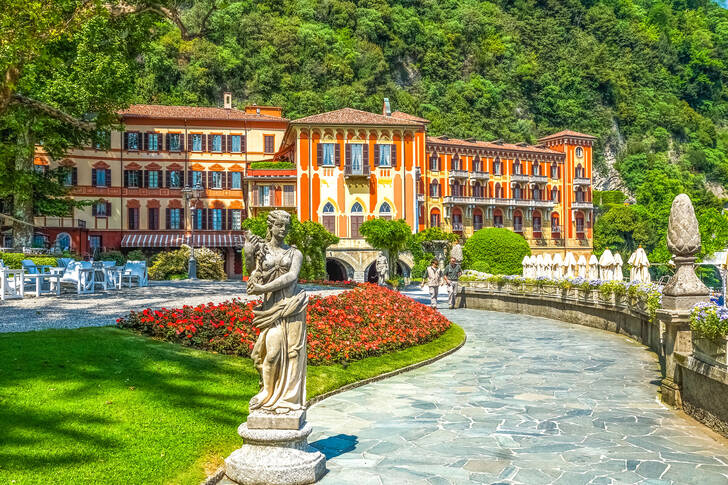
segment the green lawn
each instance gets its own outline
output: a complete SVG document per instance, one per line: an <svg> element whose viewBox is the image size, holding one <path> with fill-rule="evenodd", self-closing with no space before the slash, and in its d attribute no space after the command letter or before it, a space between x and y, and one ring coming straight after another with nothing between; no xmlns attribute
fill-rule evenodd
<svg viewBox="0 0 728 485"><path fill-rule="evenodd" d="M198 483L221 464L224 457L242 444L235 429L246 418L248 400L257 390L258 376L249 359L207 353L134 335L129 332L110 327L21 333L0 334L0 484L61 483L127 484L132 483ZM309 366L308 398L350 383L424 360L456 346L463 341L464 333L460 327L454 326L434 342L391 354L362 360L346 367L338 366Z"/></svg>

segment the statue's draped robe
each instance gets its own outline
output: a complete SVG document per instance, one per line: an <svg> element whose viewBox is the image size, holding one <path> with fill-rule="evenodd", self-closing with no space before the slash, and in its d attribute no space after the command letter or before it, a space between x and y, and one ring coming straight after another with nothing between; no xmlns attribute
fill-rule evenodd
<svg viewBox="0 0 728 485"><path fill-rule="evenodd" d="M255 308L253 324L261 330L252 352L252 357L257 368L261 371L264 360L271 362L275 373L274 388L265 390L263 399L251 404L250 409L262 409L272 411L283 409L297 410L304 408L306 393L306 312L308 300L305 292L295 283L288 287L265 295L261 305ZM287 273L290 269L295 248L291 246L278 261L269 253L264 258L261 267L257 268L259 281L266 284ZM269 332L275 328L281 329L280 352L275 356L269 355L266 342Z"/></svg>

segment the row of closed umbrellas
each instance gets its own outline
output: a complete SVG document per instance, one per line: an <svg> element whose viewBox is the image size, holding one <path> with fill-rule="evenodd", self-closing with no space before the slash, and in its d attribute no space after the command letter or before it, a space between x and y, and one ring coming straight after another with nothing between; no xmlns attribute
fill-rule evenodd
<svg viewBox="0 0 728 485"><path fill-rule="evenodd" d="M553 255L547 253L533 256L525 256L523 260L523 276L527 278L537 278L542 277L555 279L580 277L586 279L608 281L623 281L623 274L622 270L624 263L621 255L606 249L598 259L593 253L587 261L586 255L580 255L578 260L572 252L567 252L563 258L560 252ZM630 281L638 281L648 283L652 280L649 273L650 264L644 250L640 247L627 259L630 267Z"/></svg>

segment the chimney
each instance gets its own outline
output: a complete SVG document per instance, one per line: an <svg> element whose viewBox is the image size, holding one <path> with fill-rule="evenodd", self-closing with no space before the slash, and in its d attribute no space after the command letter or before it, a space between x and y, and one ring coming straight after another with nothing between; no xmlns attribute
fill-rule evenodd
<svg viewBox="0 0 728 485"><path fill-rule="evenodd" d="M227 109L231 109L232 107L232 97L230 92L224 92L224 108Z"/></svg>
<svg viewBox="0 0 728 485"><path fill-rule="evenodd" d="M391 112L390 103L388 98L384 98L383 103L382 114L385 116L391 116Z"/></svg>

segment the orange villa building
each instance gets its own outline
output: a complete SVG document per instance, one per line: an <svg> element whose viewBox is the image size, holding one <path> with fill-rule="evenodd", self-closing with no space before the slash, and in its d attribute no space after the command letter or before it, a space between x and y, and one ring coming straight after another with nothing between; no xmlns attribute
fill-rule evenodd
<svg viewBox="0 0 728 485"><path fill-rule="evenodd" d="M539 146L427 136L427 119L392 110L385 98L381 114L346 108L288 121L278 107L248 106L243 110L232 108L231 95L225 92L223 108L135 105L121 112L125 132L112 132L109 150L88 147L74 150L62 160L52 161L39 148L36 165L63 165L70 169L66 182L74 197L95 203L64 218L36 217L37 232L50 243L88 256L98 250L141 249L150 251L177 247L190 240L189 219L194 229L194 245L221 249L225 256L227 273L232 276L241 272L242 220L277 207L297 214L301 221L318 221L341 240L327 251L327 270L331 279L374 279L377 252L365 243L358 229L365 220L375 218L403 219L416 231L436 226L468 237L482 227L505 227L525 236L534 252L591 252L593 212L591 199L592 149L595 137L567 130L539 139ZM199 185L203 192L190 214L183 201L182 187ZM405 253L398 264L407 276L414 261ZM290 168L255 162L275 160L293 162Z"/></svg>

